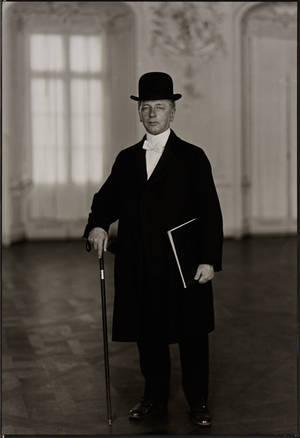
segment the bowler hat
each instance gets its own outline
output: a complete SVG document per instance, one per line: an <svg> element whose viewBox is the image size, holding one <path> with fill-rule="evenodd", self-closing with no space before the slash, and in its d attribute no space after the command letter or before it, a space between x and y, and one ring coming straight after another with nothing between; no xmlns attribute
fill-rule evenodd
<svg viewBox="0 0 300 438"><path fill-rule="evenodd" d="M149 100L153 100L168 99L176 101L182 97L182 95L178 93L173 94L173 81L170 75L166 73L160 72L149 72L142 75L139 81L139 95L138 97L130 95L130 98L136 101Z"/></svg>

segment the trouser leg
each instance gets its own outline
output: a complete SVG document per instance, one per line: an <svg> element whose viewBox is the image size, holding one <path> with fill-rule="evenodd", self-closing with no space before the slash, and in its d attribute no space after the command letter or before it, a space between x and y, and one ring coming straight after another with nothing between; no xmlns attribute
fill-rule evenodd
<svg viewBox="0 0 300 438"><path fill-rule="evenodd" d="M145 383L144 398L147 400L157 401L166 403L169 397L170 377L170 357L169 346L167 343L148 341L139 341L137 344L139 353L140 365L141 371L145 379Z"/></svg>
<svg viewBox="0 0 300 438"><path fill-rule="evenodd" d="M199 406L203 401L207 401L208 395L209 365L209 348L208 335L206 335L193 339L185 339L179 343L182 374L182 383L185 396L190 406Z"/></svg>

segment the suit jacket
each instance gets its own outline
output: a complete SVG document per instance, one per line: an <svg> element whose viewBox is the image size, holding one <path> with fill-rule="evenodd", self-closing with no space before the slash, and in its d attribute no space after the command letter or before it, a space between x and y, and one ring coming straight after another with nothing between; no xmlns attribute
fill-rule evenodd
<svg viewBox="0 0 300 438"><path fill-rule="evenodd" d="M184 337L193 337L214 330L214 313L212 283L198 284L184 290L166 231L195 217L199 217L199 231L195 237L199 242L199 262L214 265L215 272L222 269L223 224L221 210L208 158L200 147L187 143L181 139L171 130L164 152L149 179L147 181L145 151L142 147L145 137L138 143L121 151L116 159L109 177L94 197L84 235L86 239L91 229L97 226L108 230L111 223L118 219L118 243L116 251L114 272L115 288L112 339L118 341L136 341L141 338L164 339L170 342L177 342Z"/></svg>

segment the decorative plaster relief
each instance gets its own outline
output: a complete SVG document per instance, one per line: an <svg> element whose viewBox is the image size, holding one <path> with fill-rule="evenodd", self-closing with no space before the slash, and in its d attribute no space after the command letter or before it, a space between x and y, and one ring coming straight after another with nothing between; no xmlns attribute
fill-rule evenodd
<svg viewBox="0 0 300 438"><path fill-rule="evenodd" d="M287 27L295 24L295 20L297 17L297 9L296 2L285 2L287 3L275 2L277 3L272 3L264 5L263 3L256 8L251 12L251 18L257 18L261 20L265 20L272 21L279 23L285 27Z"/></svg>
<svg viewBox="0 0 300 438"><path fill-rule="evenodd" d="M128 28L128 16L131 12L130 8L122 2L113 2L113 4L109 2L65 2L50 1L46 2L19 2L11 7L12 14L16 19L18 23L18 28L21 29L24 21L27 24L33 23L36 24L37 18L41 20L41 24L58 25L64 25L65 30L69 28L73 29L76 26L80 27L88 21L91 28L107 26L110 30L117 31L122 30L124 26Z"/></svg>
<svg viewBox="0 0 300 438"><path fill-rule="evenodd" d="M214 56L216 52L221 50L225 51L225 43L219 28L219 25L224 15L219 11L220 7L212 2L157 2L150 6L152 34L150 44L150 49L153 53L157 48L163 55L170 56L179 57L182 65L186 66L184 74L186 81L184 88L187 94L191 97L195 98L201 96L195 86L195 76L197 60L205 61L210 59Z"/></svg>

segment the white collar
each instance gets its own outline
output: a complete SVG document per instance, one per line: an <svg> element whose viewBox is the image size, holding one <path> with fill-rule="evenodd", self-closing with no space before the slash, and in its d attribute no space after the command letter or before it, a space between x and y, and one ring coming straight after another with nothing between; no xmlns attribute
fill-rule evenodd
<svg viewBox="0 0 300 438"><path fill-rule="evenodd" d="M151 134L147 132L146 134L146 138L151 144L159 146L163 148L167 142L169 136L171 131L169 127L167 130L159 134L155 135Z"/></svg>

